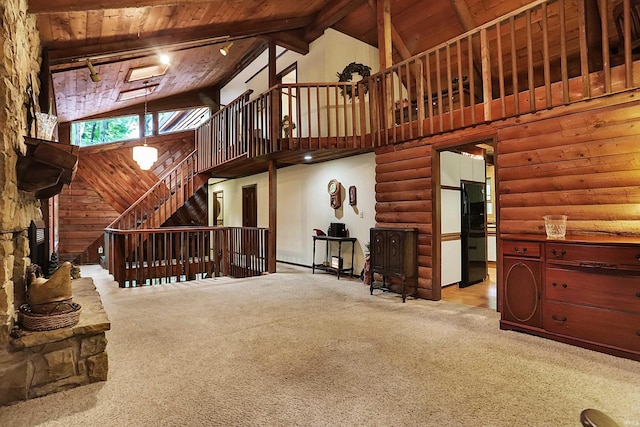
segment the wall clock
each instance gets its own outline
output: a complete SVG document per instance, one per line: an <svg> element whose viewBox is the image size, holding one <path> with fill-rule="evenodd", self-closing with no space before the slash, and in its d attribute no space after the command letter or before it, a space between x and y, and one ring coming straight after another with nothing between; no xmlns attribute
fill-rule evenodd
<svg viewBox="0 0 640 427"><path fill-rule="evenodd" d="M327 189L330 196L330 204L333 209L338 209L341 205L341 185L335 178L329 181Z"/></svg>

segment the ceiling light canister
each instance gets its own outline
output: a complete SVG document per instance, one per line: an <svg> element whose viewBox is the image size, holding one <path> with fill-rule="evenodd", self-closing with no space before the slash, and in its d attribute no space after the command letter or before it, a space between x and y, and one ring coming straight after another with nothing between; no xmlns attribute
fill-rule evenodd
<svg viewBox="0 0 640 427"><path fill-rule="evenodd" d="M90 77L93 82L97 82L96 83L101 81L101 77L95 70L90 60L87 60L87 66L90 72Z"/></svg>
<svg viewBox="0 0 640 427"><path fill-rule="evenodd" d="M227 55L230 49L233 44L233 42L230 42L225 45L225 46L220 49L220 53L224 56L228 56Z"/></svg>

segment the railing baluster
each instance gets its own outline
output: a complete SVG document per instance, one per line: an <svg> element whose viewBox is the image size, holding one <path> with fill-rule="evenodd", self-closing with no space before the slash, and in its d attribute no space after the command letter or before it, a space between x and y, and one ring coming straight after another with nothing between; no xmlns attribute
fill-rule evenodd
<svg viewBox="0 0 640 427"><path fill-rule="evenodd" d="M551 108L553 105L551 85L550 66L549 50L548 17L547 3L542 3L542 15L541 17L542 21L543 43L543 61L544 73L546 108Z"/></svg>
<svg viewBox="0 0 640 427"><path fill-rule="evenodd" d="M603 67L604 71L604 89L605 93L612 93L611 69L610 62L609 39L609 35L608 20L609 16L608 5L608 0L599 0L601 27Z"/></svg>
<svg viewBox="0 0 640 427"><path fill-rule="evenodd" d="M559 4L560 35L561 41L561 52L560 56L561 64L561 72L563 101L564 105L570 103L568 70L567 61L567 43L565 7L565 0L559 0L558 4Z"/></svg>
<svg viewBox="0 0 640 427"><path fill-rule="evenodd" d="M499 92L501 109L501 113L504 118L507 114L506 109L505 86L503 59L502 38L502 29L501 22L496 23L497 45L496 44L497 51L497 56L496 60L498 65L499 83Z"/></svg>
<svg viewBox="0 0 640 427"><path fill-rule="evenodd" d="M460 39L456 41L456 54L458 67L457 68L458 90L459 99L460 105L460 122L463 127L466 125L465 120L465 103L464 78L462 68L463 70L463 65L461 45L461 41Z"/></svg>
<svg viewBox="0 0 640 427"><path fill-rule="evenodd" d="M583 88L582 93L583 98L590 98L589 68L588 49L587 42L586 15L585 0L577 0L578 8L579 28L580 48L581 68L582 84Z"/></svg>
<svg viewBox="0 0 640 427"><path fill-rule="evenodd" d="M451 64L451 51L450 44L447 44L445 49L446 59L447 85L447 96L449 119L449 128L450 130L454 129L454 109L453 104L454 100L453 95L453 78ZM443 112L444 114L444 107Z"/></svg>
<svg viewBox="0 0 640 427"><path fill-rule="evenodd" d="M520 95L518 77L517 58L516 35L515 37L516 30L515 21L515 17L511 16L509 19L510 26L509 24L511 47L511 63L512 83L513 89L512 89L514 104L514 114L519 115L520 113Z"/></svg>

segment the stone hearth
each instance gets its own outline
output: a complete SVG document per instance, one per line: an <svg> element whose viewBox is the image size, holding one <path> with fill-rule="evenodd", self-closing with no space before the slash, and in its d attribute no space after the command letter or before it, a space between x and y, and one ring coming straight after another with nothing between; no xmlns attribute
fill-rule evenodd
<svg viewBox="0 0 640 427"><path fill-rule="evenodd" d="M100 297L91 278L80 278L72 281L73 301L80 304L82 308L79 321L75 326L48 331L27 331L19 328L15 328L9 341L10 351L5 354L0 354L0 406L37 397L75 387L107 379L108 361L106 350L107 342L105 332L110 329L110 323L102 305Z"/></svg>

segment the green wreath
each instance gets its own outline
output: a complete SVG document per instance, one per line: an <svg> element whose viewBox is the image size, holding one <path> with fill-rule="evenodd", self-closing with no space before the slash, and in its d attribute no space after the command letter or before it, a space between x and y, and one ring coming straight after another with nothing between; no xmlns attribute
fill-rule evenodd
<svg viewBox="0 0 640 427"><path fill-rule="evenodd" d="M359 74L363 79L369 77L371 74L371 67L358 63L352 62L344 68L344 69L341 73L337 73L338 78L339 78L338 82L350 82L352 79L354 73ZM341 91L343 96L345 92L351 100L352 97L352 86L347 86ZM366 94L368 90L368 85L365 81L364 88L364 93ZM358 97L358 87L356 84L354 96Z"/></svg>

